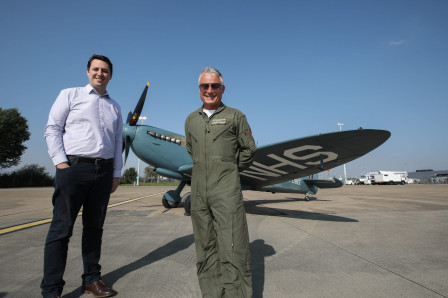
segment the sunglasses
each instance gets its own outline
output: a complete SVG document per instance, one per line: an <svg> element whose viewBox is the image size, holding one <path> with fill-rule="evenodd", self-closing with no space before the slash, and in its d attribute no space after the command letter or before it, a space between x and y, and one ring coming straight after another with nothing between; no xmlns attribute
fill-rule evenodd
<svg viewBox="0 0 448 298"><path fill-rule="evenodd" d="M200 84L199 86L200 90L204 91L209 89L211 86L212 90L215 90L221 87L222 85L223 84L216 83L213 83L209 84Z"/></svg>

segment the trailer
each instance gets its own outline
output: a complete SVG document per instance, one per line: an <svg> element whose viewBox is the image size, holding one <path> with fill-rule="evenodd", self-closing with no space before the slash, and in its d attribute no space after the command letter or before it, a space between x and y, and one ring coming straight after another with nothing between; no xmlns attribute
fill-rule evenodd
<svg viewBox="0 0 448 298"><path fill-rule="evenodd" d="M372 172L368 173L368 176L374 177L371 179L371 184L376 185L386 184L393 185L401 184L402 185L408 183L408 177L407 172L403 171L380 171L376 172Z"/></svg>

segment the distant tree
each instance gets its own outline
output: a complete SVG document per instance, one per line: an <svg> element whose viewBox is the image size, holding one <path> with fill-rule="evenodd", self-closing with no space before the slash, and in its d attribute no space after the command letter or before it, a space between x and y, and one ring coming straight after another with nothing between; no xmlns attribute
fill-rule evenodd
<svg viewBox="0 0 448 298"><path fill-rule="evenodd" d="M5 109L0 108L0 168L4 169L19 164L21 156L27 148L27 147L22 144L30 138L27 121L24 117L22 117L17 108Z"/></svg>
<svg viewBox="0 0 448 298"><path fill-rule="evenodd" d="M155 172L153 167L149 166L147 168L146 166L144 170L145 176L145 181L148 182L157 182L158 180L158 174Z"/></svg>
<svg viewBox="0 0 448 298"><path fill-rule="evenodd" d="M120 184L121 183L125 184L134 183L135 180L136 181L137 176L137 172L135 168L133 167L126 169L122 176L120 180Z"/></svg>
<svg viewBox="0 0 448 298"><path fill-rule="evenodd" d="M50 186L54 184L54 179L49 173L45 171L45 168L40 166L36 164L29 164L11 173L5 174L0 174L0 187L4 188L21 187L31 187Z"/></svg>

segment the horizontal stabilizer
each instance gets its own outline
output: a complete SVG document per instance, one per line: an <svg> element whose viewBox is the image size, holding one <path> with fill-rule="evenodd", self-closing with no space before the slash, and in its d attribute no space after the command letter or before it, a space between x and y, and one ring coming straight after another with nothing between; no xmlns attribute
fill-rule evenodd
<svg viewBox="0 0 448 298"><path fill-rule="evenodd" d="M332 178L334 179L304 179L303 182L305 182L308 186L312 186L312 185L322 189L327 188L338 188L342 186L343 184L344 183L340 180L336 178Z"/></svg>

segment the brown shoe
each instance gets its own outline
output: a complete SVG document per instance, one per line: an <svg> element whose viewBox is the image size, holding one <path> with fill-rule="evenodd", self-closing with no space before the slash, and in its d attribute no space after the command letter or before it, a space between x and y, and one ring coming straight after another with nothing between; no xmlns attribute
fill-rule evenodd
<svg viewBox="0 0 448 298"><path fill-rule="evenodd" d="M83 285L82 287L82 291L85 295L86 294L92 293L95 297L111 297L116 295L119 293L114 290L107 287L102 280L98 280L97 282L92 283L88 285Z"/></svg>

